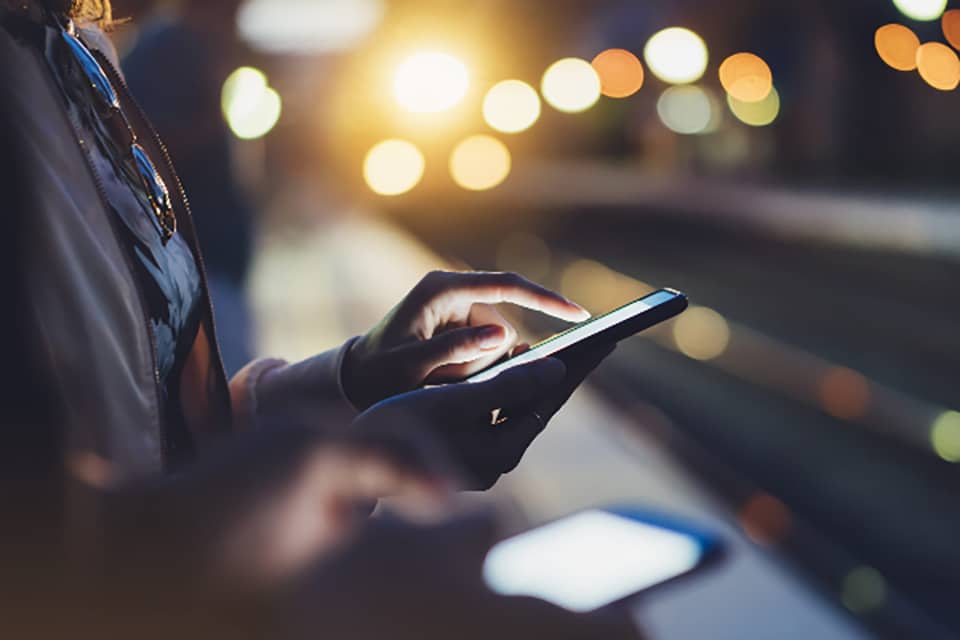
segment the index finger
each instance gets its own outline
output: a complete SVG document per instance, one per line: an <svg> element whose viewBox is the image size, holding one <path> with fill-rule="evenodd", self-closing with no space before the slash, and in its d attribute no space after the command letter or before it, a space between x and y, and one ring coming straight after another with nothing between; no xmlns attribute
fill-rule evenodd
<svg viewBox="0 0 960 640"><path fill-rule="evenodd" d="M584 321L591 316L584 308L562 296L517 274L492 272L469 272L467 273L451 273L432 298L432 302L443 304L461 302L491 304L509 303L543 313L554 317L573 322Z"/></svg>

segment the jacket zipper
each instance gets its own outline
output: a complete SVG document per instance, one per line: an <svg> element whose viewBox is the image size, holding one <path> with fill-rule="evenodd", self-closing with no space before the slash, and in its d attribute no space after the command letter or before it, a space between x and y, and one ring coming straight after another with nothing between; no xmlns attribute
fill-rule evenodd
<svg viewBox="0 0 960 640"><path fill-rule="evenodd" d="M69 126L75 133L75 138L95 187L104 210L108 215L108 223L119 251L132 277L135 271L130 258L124 250L122 241L117 232L113 216L109 215L112 209L101 177L95 167L87 144L82 142L80 124L74 121L68 108L61 114ZM157 412L161 457L164 462L168 456L168 446L165 431L165 410L162 400L161 382L158 363L159 359L155 332L147 316L145 299L139 287L134 284L144 324L150 340L150 352ZM63 95L63 91L48 74L43 73L47 83L55 95ZM45 54L31 48L40 59L41 66L45 67L49 65Z"/></svg>
<svg viewBox="0 0 960 640"><path fill-rule="evenodd" d="M94 54L107 73L116 90L122 94L124 102L132 106L141 128L149 132L155 147L160 151L167 173L172 177L186 217L184 226L189 229L190 240L201 279L206 305L209 334L208 339L215 362L219 367L218 383L222 406L227 412L227 416L218 416L227 420L226 428L230 431L232 423L232 414L231 403L218 340L213 306L209 290L208 278L195 227L193 223L193 215L189 200L181 180L174 167L168 149L156 130L130 91L125 82L110 60L98 50L94 49Z"/></svg>

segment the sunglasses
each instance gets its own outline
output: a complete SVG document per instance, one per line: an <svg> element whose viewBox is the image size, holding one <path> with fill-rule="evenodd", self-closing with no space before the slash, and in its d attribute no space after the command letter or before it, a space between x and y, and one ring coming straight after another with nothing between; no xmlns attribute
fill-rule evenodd
<svg viewBox="0 0 960 640"><path fill-rule="evenodd" d="M178 229L168 188L145 149L139 142L135 131L121 107L118 95L101 65L90 51L69 27L62 29L62 37L86 78L97 100L100 111L115 137L129 144L129 160L139 178L160 228L161 236L165 245Z"/></svg>

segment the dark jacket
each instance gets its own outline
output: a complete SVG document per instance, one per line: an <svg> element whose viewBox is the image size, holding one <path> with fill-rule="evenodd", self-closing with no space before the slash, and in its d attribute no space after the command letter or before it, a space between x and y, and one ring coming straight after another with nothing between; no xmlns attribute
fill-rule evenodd
<svg viewBox="0 0 960 640"><path fill-rule="evenodd" d="M164 467L163 421L154 343L128 257L117 238L108 205L98 167L107 160L79 139L62 95L58 91L43 55L57 34L56 30L0 9L0 60L10 75L0 94L14 121L20 123L21 173L29 177L27 211L35 240L27 253L31 314L43 345L43 356L56 377L56 385L67 415L68 439L73 446L99 453L127 477L156 472ZM204 277L202 326L185 375L196 381L191 396L184 399L193 436L199 441L231 429L230 398L216 344L212 315ZM128 93L117 69L116 55L101 32L89 28L81 36L105 68L140 139L170 189L179 226L203 268L188 204L161 142Z"/></svg>

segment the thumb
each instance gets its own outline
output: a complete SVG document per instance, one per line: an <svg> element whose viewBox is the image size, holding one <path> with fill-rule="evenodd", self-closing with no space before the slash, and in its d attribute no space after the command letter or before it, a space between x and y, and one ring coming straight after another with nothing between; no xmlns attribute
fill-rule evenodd
<svg viewBox="0 0 960 640"><path fill-rule="evenodd" d="M441 333L428 340L398 349L396 353L397 357L410 363L423 380L434 370L447 365L469 363L503 347L507 339L507 331L505 327L491 324L474 327L467 327Z"/></svg>

